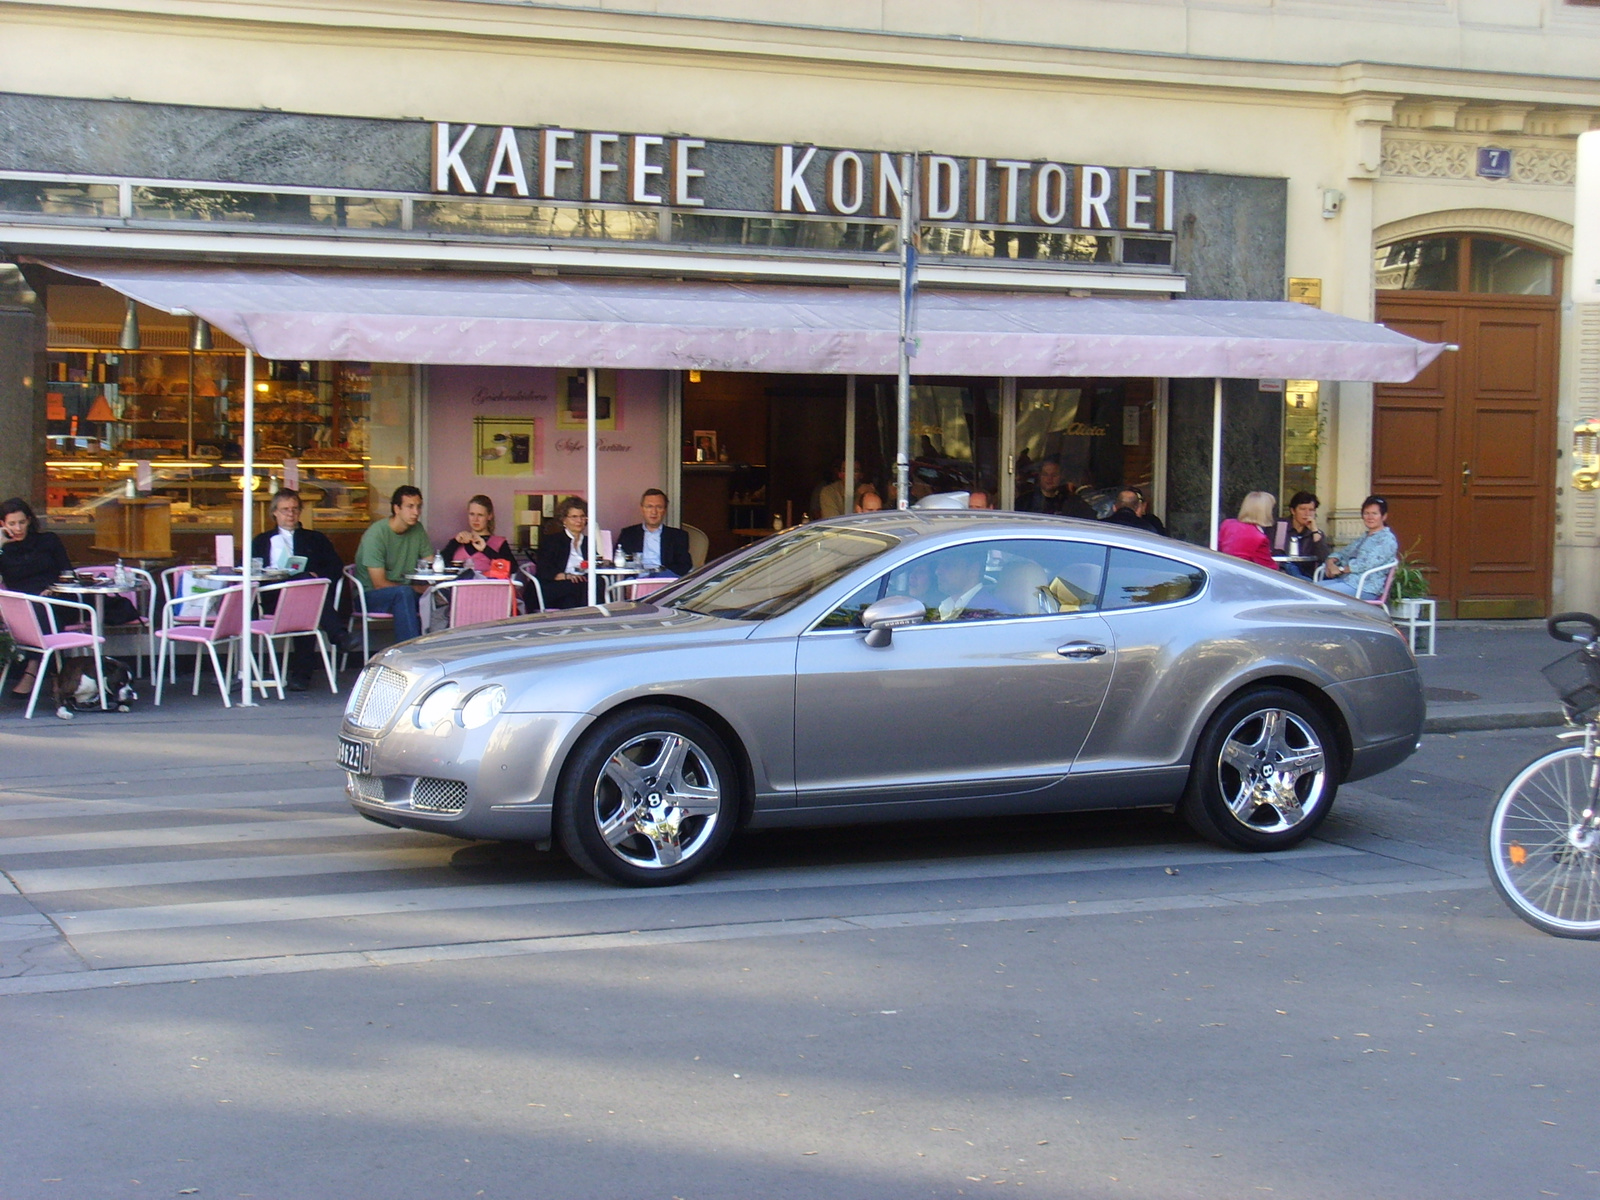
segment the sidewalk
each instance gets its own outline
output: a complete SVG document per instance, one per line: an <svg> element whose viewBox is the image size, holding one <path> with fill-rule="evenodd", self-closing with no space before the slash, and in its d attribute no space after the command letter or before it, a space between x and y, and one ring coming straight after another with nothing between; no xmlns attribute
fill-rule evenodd
<svg viewBox="0 0 1600 1200"><path fill-rule="evenodd" d="M1543 620L1521 621L1464 621L1440 622L1437 629L1437 656L1418 658L1427 697L1427 732L1434 733L1560 725L1564 719L1559 701L1540 669L1573 649L1548 637Z"/></svg>

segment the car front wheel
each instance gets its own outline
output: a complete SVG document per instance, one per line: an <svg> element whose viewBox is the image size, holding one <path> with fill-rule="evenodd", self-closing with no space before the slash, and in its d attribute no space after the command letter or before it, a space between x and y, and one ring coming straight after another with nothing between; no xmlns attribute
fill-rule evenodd
<svg viewBox="0 0 1600 1200"><path fill-rule="evenodd" d="M632 886L661 886L684 882L711 864L730 840L738 808L738 777L730 755L717 734L698 718L671 708L651 706L616 713L599 721L569 760L558 793L555 825L562 847L579 867L600 879Z"/></svg>
<svg viewBox="0 0 1600 1200"><path fill-rule="evenodd" d="M1231 699L1213 716L1199 740L1181 812L1198 834L1223 845L1250 850L1278 850L1293 846L1312 833L1331 808L1338 782L1336 751L1326 720L1299 694L1280 688L1257 688Z"/></svg>

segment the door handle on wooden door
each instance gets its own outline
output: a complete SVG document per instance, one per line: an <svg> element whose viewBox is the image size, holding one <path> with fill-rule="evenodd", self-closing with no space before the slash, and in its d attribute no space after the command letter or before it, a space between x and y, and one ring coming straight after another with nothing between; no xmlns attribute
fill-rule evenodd
<svg viewBox="0 0 1600 1200"><path fill-rule="evenodd" d="M1472 473L1470 462L1463 460L1461 468L1461 492L1463 496L1468 494Z"/></svg>

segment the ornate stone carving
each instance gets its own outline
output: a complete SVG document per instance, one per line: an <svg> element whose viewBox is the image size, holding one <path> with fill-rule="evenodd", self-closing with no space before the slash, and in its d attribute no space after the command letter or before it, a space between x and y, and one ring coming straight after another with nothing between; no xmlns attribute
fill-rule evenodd
<svg viewBox="0 0 1600 1200"><path fill-rule="evenodd" d="M1477 144L1467 142L1405 138L1386 138L1383 145L1381 175L1468 180L1475 177ZM1547 147L1513 146L1512 178L1518 183L1565 187L1573 185L1576 161L1574 151Z"/></svg>

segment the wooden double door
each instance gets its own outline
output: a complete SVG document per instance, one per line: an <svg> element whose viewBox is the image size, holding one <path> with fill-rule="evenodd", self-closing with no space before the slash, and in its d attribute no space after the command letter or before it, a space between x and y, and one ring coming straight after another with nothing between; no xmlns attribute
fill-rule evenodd
<svg viewBox="0 0 1600 1200"><path fill-rule="evenodd" d="M1426 341L1456 344L1411 383L1380 385L1375 394L1372 491L1390 501L1390 523L1403 550L1424 561L1441 614L1459 617L1534 617L1547 615L1550 600L1553 536L1558 310L1553 298L1379 292L1377 319L1392 329Z"/></svg>

